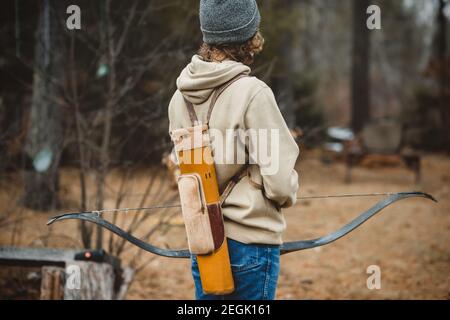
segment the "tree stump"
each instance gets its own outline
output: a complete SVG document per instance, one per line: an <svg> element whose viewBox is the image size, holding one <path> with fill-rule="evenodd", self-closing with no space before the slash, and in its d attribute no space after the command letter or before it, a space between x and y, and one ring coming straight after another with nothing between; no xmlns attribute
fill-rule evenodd
<svg viewBox="0 0 450 320"><path fill-rule="evenodd" d="M66 266L66 282L64 294L64 300L112 300L114 297L114 290L115 276L113 266L106 263L102 263L78 261L74 261Z"/></svg>
<svg viewBox="0 0 450 320"><path fill-rule="evenodd" d="M51 266L45 266L41 268L42 272L40 298L42 300L60 300L64 299L65 272L64 268Z"/></svg>

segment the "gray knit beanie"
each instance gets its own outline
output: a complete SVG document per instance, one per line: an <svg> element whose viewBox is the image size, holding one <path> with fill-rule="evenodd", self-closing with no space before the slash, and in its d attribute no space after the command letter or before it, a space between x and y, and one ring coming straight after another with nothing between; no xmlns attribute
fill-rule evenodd
<svg viewBox="0 0 450 320"><path fill-rule="evenodd" d="M203 41L208 44L243 43L253 37L258 29L261 20L258 6L255 0L200 0L200 22L203 35Z"/></svg>

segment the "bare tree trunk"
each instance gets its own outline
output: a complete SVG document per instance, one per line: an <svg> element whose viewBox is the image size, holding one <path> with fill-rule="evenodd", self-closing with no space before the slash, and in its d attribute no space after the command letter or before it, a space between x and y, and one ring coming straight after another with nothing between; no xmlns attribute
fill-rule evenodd
<svg viewBox="0 0 450 320"><path fill-rule="evenodd" d="M450 150L450 98L450 90L447 83L448 79L448 66L449 62L447 62L447 18L445 15L445 9L446 3L444 0L440 0L437 18L438 29L437 34L437 55L439 67L438 70L439 102L441 112L442 128L444 139L444 143L446 150Z"/></svg>
<svg viewBox="0 0 450 320"><path fill-rule="evenodd" d="M70 79L71 99L75 113L75 122L77 142L79 157L79 164L80 196L80 212L86 211L87 207L87 197L86 174L87 170L86 159L86 149L84 143L84 134L81 121L82 121L82 116L80 110L77 78L76 76L75 53L75 42L74 35L72 32L70 46ZM91 248L92 234L93 227L84 221L79 221L79 227L84 248Z"/></svg>
<svg viewBox="0 0 450 320"><path fill-rule="evenodd" d="M292 65L293 63L293 38L291 30L285 30L281 36L281 44L279 48L280 52L279 52L282 62L283 74L276 83L277 87L279 102L279 106L282 113L288 126L292 129L295 125L296 121L294 94L294 88L293 84L294 78ZM290 0L286 0L281 3L281 8L287 12L291 12L293 8L295 1Z"/></svg>
<svg viewBox="0 0 450 320"><path fill-rule="evenodd" d="M34 165L25 174L25 186L24 205L34 209L51 209L56 207L58 203L58 169L63 139L62 120L62 112L59 100L60 93L58 86L62 73L62 54L58 44L57 38L56 0L46 0L42 2L39 23L36 34L36 44L32 103L25 152Z"/></svg>
<svg viewBox="0 0 450 320"><path fill-rule="evenodd" d="M103 46L109 69L108 80L107 84L108 88L107 92L105 113L103 134L100 152L100 159L97 177L97 201L96 205L99 211L103 208L104 200L104 193L106 176L109 168L109 150L111 135L113 109L116 102L116 83L115 60L116 56L115 51L113 33L113 27L111 19L111 0L106 0L102 9L104 14L103 29L105 33L103 37L104 44ZM103 229L98 225L97 230L96 249L103 249Z"/></svg>
<svg viewBox="0 0 450 320"><path fill-rule="evenodd" d="M370 64L370 44L369 31L366 25L367 16L366 11L369 4L369 0L353 0L353 46L352 79L352 112L351 125L354 131L359 132L368 121L370 116L370 82L369 78Z"/></svg>

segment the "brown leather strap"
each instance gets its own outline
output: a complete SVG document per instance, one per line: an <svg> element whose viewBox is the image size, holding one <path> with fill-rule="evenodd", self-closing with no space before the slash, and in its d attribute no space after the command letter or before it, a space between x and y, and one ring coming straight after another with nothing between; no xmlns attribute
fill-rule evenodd
<svg viewBox="0 0 450 320"><path fill-rule="evenodd" d="M248 164L245 164L230 180L224 190L220 197L220 204L222 205L229 195L234 188L241 179L247 175L248 171Z"/></svg>
<svg viewBox="0 0 450 320"><path fill-rule="evenodd" d="M196 112L195 112L193 104L185 98L184 97L185 102L188 112L191 122L192 126L195 126L198 121L198 118Z"/></svg>
<svg viewBox="0 0 450 320"><path fill-rule="evenodd" d="M209 124L212 112L219 96L232 84L238 80L244 77L245 77L249 76L245 74L241 74L225 83L216 89L213 95L208 111L207 116L206 123Z"/></svg>

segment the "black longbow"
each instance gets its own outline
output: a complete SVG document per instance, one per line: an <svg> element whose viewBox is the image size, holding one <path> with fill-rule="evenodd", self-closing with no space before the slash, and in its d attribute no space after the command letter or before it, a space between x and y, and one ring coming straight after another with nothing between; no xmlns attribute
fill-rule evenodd
<svg viewBox="0 0 450 320"><path fill-rule="evenodd" d="M298 251L326 245L339 239L354 230L370 218L392 204L403 199L419 197L428 199L437 202L435 198L429 194L421 192L402 192L400 193L391 194L377 203L369 209L358 216L350 222L336 231L319 238L308 240L301 240L283 243L280 248L281 254L285 254ZM172 258L190 258L190 254L189 250L185 249L180 250L161 248L141 240L128 233L115 225L102 218L98 213L100 211L88 211L90 212L71 213L61 214L50 219L47 223L47 226L60 221L72 219L87 221L98 225L110 231L142 249L148 252L161 256Z"/></svg>

